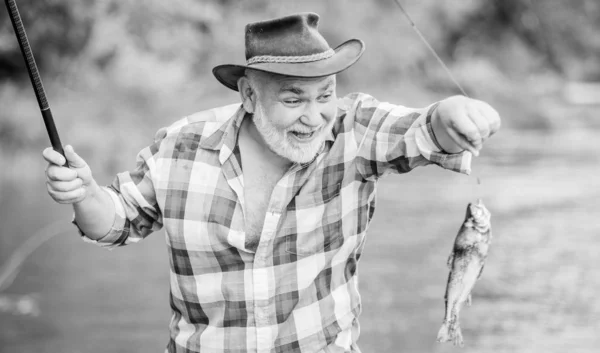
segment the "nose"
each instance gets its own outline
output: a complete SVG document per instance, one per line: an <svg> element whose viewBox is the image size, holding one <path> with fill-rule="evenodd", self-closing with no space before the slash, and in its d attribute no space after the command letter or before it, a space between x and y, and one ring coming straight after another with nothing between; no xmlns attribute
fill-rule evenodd
<svg viewBox="0 0 600 353"><path fill-rule="evenodd" d="M319 107L318 103L313 101L306 105L305 109L302 116L300 120L303 124L311 128L315 128L320 126L323 122L324 119L322 113L323 115L322 107Z"/></svg>

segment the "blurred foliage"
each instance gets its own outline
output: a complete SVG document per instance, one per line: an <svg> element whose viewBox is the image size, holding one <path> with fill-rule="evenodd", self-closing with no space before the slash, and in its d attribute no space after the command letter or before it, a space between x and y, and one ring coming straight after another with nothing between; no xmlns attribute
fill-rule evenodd
<svg viewBox="0 0 600 353"><path fill-rule="evenodd" d="M175 6L168 2L153 0L144 1L141 7L139 1L127 0L84 1L76 0L54 0L50 1L28 0L21 0L17 2L30 43L41 71L53 76L63 72L66 64L85 63L93 68L104 70L120 56L127 56L129 52L134 51L139 55L150 55L162 60L171 60L177 58L193 64L208 54L203 48L203 39L211 39L210 30L214 21L220 18L217 8L228 1L211 1L177 0ZM0 21L0 78L22 79L27 75L23 68L22 59L8 16L1 16Z"/></svg>
<svg viewBox="0 0 600 353"><path fill-rule="evenodd" d="M70 1L49 1L19 0L16 5L21 8L20 13L30 42L36 53L36 61L40 67L48 67L54 61L66 57L70 57L78 55L89 41L94 24L94 18L90 16L92 8L92 2ZM20 79L27 73L22 71L23 61L7 12L0 17L0 78Z"/></svg>
<svg viewBox="0 0 600 353"><path fill-rule="evenodd" d="M228 38L221 25L224 20L229 27L234 22L246 22L249 17L281 15L285 10L285 1L197 0L158 1L108 0L101 1L61 0L18 0L18 4L34 52L41 70L50 75L63 73L66 63L83 62L104 70L120 57L126 57L133 52L137 55L151 56L160 61L182 61L192 67L203 67L201 63L214 54L212 48L215 42ZM519 63L525 67L546 68L581 79L588 77L600 77L600 68L596 60L600 55L600 2L595 0L553 1L518 0L495 0L441 1L428 0L424 1L405 1L409 12L418 14L420 26L443 56L456 60L475 55L485 55L509 71L507 56L522 51ZM394 1L352 1L342 0L313 5L323 17L352 18L352 23L363 24L370 23L374 34L380 35L378 23L405 21L396 11ZM0 79L22 80L26 74L22 69L22 60L8 17L4 14L0 19ZM416 67L431 59L426 55L409 55L403 58L407 65ZM344 38L347 26L336 28L330 23L325 28L335 38ZM243 33L236 33L241 39Z"/></svg>
<svg viewBox="0 0 600 353"><path fill-rule="evenodd" d="M600 66L597 61L600 56L600 2L593 0L581 0L565 2L553 1L518 0L494 0L476 2L477 6L472 6L461 16L457 18L452 9L442 6L436 9L436 19L446 27L443 40L444 52L453 56L459 55L464 42L471 47L468 54L478 50L496 59L502 58L492 53L500 48L511 49L511 42L516 42L529 52L532 57L528 60L519 60L526 68L534 64L551 69L574 79L600 79ZM510 60L495 60L510 71ZM539 56L541 60L537 63L533 56ZM509 50L504 54L513 55L513 51ZM473 0L466 3L474 4Z"/></svg>
<svg viewBox="0 0 600 353"><path fill-rule="evenodd" d="M302 11L314 11L321 15L320 29L331 45L336 46L350 38L362 38L368 49L355 67L338 76L339 89L363 90L382 99L410 105L419 105L457 92L447 75L412 30L393 0L268 1L216 0L135 1L129 0L17 0L18 5L63 141L94 154L93 161L111 172L124 167L116 152L132 153L149 142L155 130L184 114L231 102L237 96L219 85L211 74L211 67L224 63L242 63L244 58L244 27L246 23ZM600 80L600 2L593 0L556 1L548 0L402 0L403 4L425 36L469 93L502 108L505 127L553 129L565 115L596 121L564 110L556 100L556 92L565 80ZM13 159L39 161L32 155L48 144L8 15L5 11L0 16L0 134L0 160ZM547 97L543 104L531 105L541 93ZM125 140L118 131L128 131Z"/></svg>

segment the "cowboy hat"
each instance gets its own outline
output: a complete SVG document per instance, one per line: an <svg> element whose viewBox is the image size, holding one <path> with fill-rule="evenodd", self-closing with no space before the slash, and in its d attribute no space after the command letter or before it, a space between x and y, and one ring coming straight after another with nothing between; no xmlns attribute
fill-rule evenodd
<svg viewBox="0 0 600 353"><path fill-rule="evenodd" d="M213 67L213 73L217 80L230 89L237 91L237 82L240 77L244 76L245 70L249 69L296 77L322 77L338 73L353 65L360 57L364 51L364 43L357 39L351 39L332 49L324 38L318 31L319 14L314 13L301 13L292 15L248 24L245 28L245 37L246 65L225 64Z"/></svg>

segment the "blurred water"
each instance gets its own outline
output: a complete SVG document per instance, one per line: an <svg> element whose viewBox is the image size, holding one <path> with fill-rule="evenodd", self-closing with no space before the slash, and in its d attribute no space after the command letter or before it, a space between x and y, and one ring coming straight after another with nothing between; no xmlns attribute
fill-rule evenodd
<svg viewBox="0 0 600 353"><path fill-rule="evenodd" d="M595 177L600 171L594 131L572 131L554 135L506 130L489 141L488 148L474 164L474 172L482 178L482 186L477 186L473 178L432 167L422 168L406 175L389 177L380 184L378 206L359 268L363 308L360 345L365 352L452 352L460 350L436 343L435 337L443 315L443 294L447 277L446 259L468 203L481 196L492 213L494 238L484 275L475 290L473 306L463 310L461 318L466 347L463 351L533 352L596 351L600 303L595 295L600 289L600 281L594 279L595 257L600 249L600 242L595 239L600 227L594 217L600 210L600 181ZM161 351L168 338L168 265L162 233L155 234L141 243L109 252L83 243L73 231L53 240L36 251L28 260L14 284L7 292L13 294L38 293L41 314L37 317L0 313L0 344L2 351L95 352ZM0 221L0 255L3 260L30 234L45 224L63 218L67 228L71 216L69 207L53 205L41 184L23 188L14 185L2 187Z"/></svg>

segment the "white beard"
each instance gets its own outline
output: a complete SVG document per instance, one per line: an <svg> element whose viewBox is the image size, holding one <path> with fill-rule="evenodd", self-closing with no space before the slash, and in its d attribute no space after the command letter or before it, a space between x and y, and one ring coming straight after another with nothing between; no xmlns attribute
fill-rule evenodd
<svg viewBox="0 0 600 353"><path fill-rule="evenodd" d="M333 120L324 127L315 132L316 135L310 142L300 143L287 135L291 131L306 132L306 127L297 126L297 128L291 127L287 129L283 130L278 129L264 114L264 110L260 102L257 102L253 118L253 121L259 133L270 150L280 156L296 163L307 163L313 160L319 151L325 139L326 133L333 126Z"/></svg>

